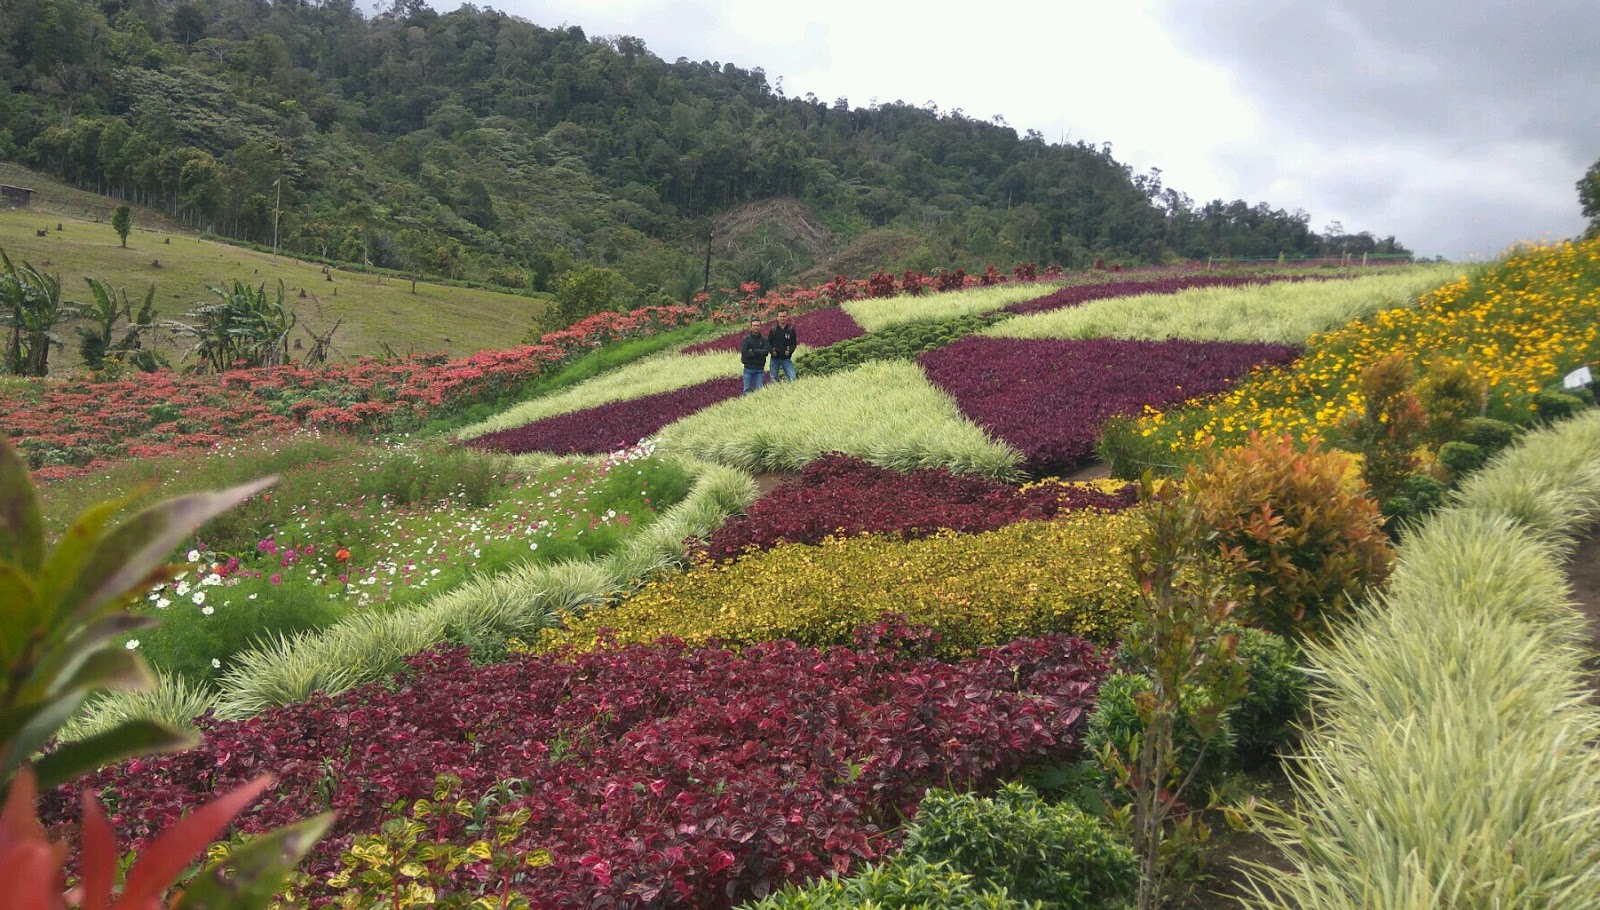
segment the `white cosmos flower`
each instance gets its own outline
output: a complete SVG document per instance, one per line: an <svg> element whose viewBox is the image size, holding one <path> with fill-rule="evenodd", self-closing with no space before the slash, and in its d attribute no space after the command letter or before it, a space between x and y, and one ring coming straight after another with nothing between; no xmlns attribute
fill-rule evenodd
<svg viewBox="0 0 1600 910"><path fill-rule="evenodd" d="M155 606L159 609L166 609L170 604L170 600L162 596L155 601Z"/></svg>
<svg viewBox="0 0 1600 910"><path fill-rule="evenodd" d="M195 591L191 599L196 605L200 605L204 603L206 596L204 591Z"/></svg>
<svg viewBox="0 0 1600 910"><path fill-rule="evenodd" d="M186 561L191 562L195 562L199 561L201 553L196 549L192 549L186 553Z"/></svg>
<svg viewBox="0 0 1600 910"><path fill-rule="evenodd" d="M203 586L217 586L223 584L223 579L219 574L212 572L204 577L199 584Z"/></svg>
<svg viewBox="0 0 1600 910"><path fill-rule="evenodd" d="M208 616L214 614L214 608L211 606L204 606L201 611L203 615L207 615Z"/></svg>
<svg viewBox="0 0 1600 910"><path fill-rule="evenodd" d="M219 659L214 658L210 661L213 668L220 668L221 664Z"/></svg>
<svg viewBox="0 0 1600 910"><path fill-rule="evenodd" d="M141 643L138 639L130 639L125 645L125 649L132 650L137 649Z"/></svg>
<svg viewBox="0 0 1600 910"><path fill-rule="evenodd" d="M174 589L174 593L178 596L182 597L187 595L191 589L190 584L185 580L180 580Z"/></svg>

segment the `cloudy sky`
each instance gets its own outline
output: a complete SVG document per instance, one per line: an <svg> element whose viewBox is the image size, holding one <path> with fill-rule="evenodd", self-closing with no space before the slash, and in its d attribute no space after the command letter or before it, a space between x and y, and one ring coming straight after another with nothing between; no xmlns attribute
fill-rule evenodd
<svg viewBox="0 0 1600 910"><path fill-rule="evenodd" d="M1036 128L1051 141L1110 142L1116 158L1140 172L1160 167L1164 182L1199 201L1241 199L1309 213L1314 230L1338 221L1348 230L1395 236L1421 255L1489 259L1514 242L1568 237L1584 227L1574 184L1600 155L1600 1L1534 0L1518 4L1480 0L1319 0L1084 0L890 3L870 0L479 0L543 26L579 25L592 37L627 34L642 39L655 55L760 67L788 96L848 97L852 107L897 100L986 119L998 116L1019 132Z"/></svg>

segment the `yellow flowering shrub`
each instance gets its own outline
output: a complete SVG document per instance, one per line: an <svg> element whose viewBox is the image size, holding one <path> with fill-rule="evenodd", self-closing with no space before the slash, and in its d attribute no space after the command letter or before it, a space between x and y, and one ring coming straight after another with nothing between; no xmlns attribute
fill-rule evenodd
<svg viewBox="0 0 1600 910"><path fill-rule="evenodd" d="M873 535L828 539L819 545L783 545L730 562L702 563L681 574L654 581L615 607L591 612L562 630L547 630L533 648L546 651L565 644L592 647L601 628L613 628L620 643L645 642L672 635L694 645L715 637L736 645L783 638L809 645L849 644L854 629L887 613L903 613L910 623L929 625L942 636L941 648L948 657L1025 636L1064 631L1104 644L1118 640L1138 599L1127 550L1139 527L1138 508L1119 513L1075 512L1051 521L1023 522L981 534L944 533L906 543Z"/></svg>
<svg viewBox="0 0 1600 910"><path fill-rule="evenodd" d="M1108 423L1105 442L1121 474L1137 473L1139 468L1192 460L1211 441L1235 447L1254 429L1270 436L1289 434L1300 440L1320 438L1365 407L1359 378L1367 365L1395 353L1413 362L1425 382L1430 367L1465 368L1487 383L1487 416L1518 423L1527 421L1533 395L1575 367L1600 361L1600 237L1581 242L1519 247L1497 263L1423 294L1416 306L1385 310L1309 340L1303 357L1291 366L1254 373L1226 393L1167 412L1148 410L1144 417Z"/></svg>

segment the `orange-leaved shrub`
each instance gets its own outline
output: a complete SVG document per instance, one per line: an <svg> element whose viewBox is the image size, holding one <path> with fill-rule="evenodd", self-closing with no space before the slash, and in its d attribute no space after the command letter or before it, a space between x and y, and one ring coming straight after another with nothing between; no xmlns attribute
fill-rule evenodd
<svg viewBox="0 0 1600 910"><path fill-rule="evenodd" d="M1269 440L1254 433L1245 447L1209 452L1202 466L1190 467L1185 488L1206 526L1213 530L1218 559L1238 589L1242 617L1251 624L1294 639L1315 633L1326 621L1337 619L1358 599L1386 579L1395 559L1378 506L1349 475L1347 457L1319 450L1315 444L1300 451L1288 436Z"/></svg>

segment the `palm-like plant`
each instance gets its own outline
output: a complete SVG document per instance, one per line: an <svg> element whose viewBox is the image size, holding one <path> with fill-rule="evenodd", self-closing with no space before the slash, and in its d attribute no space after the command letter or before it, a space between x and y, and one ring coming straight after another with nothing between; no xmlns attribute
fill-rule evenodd
<svg viewBox="0 0 1600 910"><path fill-rule="evenodd" d="M64 344L53 331L61 321L78 315L79 307L62 300L59 277L43 273L26 261L19 268L4 252L0 251L0 323L11 329L5 352L6 371L16 374L34 376L47 376L50 345L60 347Z"/></svg>
<svg viewBox="0 0 1600 910"><path fill-rule="evenodd" d="M218 298L216 302L199 305L184 316L199 321L196 325L180 324L176 326L179 334L197 338L196 342L187 354L198 357L213 372L252 367L279 365L289 361L288 338L297 321L297 316L286 307L284 284L279 281L275 300L269 297L264 283L253 289L236 279L230 288L208 288Z"/></svg>

